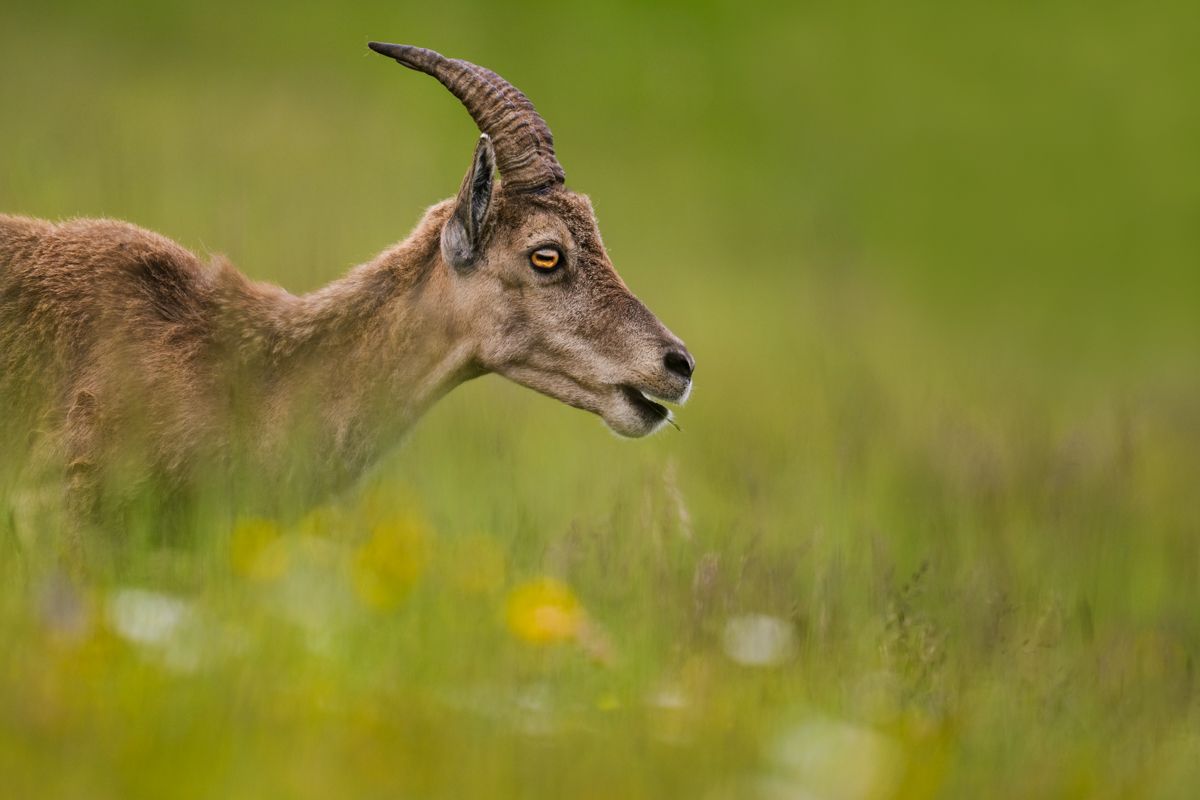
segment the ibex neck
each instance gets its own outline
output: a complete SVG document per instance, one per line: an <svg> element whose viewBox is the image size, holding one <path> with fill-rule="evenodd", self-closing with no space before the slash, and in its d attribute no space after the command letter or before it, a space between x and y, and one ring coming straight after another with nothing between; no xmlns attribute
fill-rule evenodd
<svg viewBox="0 0 1200 800"><path fill-rule="evenodd" d="M428 217L409 239L315 293L284 301L285 334L265 360L262 420L272 433L266 440L265 461L291 465L287 470L294 474L298 442L302 459L312 463L308 472L338 484L352 480L394 445L431 404L474 373L474 346L456 326L448 296L448 276L438 256L435 220Z"/></svg>

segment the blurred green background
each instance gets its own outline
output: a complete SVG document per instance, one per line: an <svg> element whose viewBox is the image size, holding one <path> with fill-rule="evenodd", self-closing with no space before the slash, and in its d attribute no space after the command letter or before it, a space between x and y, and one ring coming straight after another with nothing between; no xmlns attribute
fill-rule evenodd
<svg viewBox="0 0 1200 800"><path fill-rule="evenodd" d="M428 205L456 191L477 135L466 112L438 83L367 53L367 39L419 44L493 68L527 93L551 125L569 185L592 196L611 255L628 283L697 355L697 388L675 431L632 444L607 435L595 419L491 377L455 390L363 486L299 530L215 525L210 540L154 546L90 586L70 587L23 556L15 498L0 538L0 772L11 796L1190 797L1200 788L1200 706L1193 673L1200 648L1200 118L1200 7L1192 3L546 3L6 3L0 11L0 211L46 217L109 216L130 220L297 292L316 288L404 236ZM563 636L521 626L528 594L566 620Z"/></svg>

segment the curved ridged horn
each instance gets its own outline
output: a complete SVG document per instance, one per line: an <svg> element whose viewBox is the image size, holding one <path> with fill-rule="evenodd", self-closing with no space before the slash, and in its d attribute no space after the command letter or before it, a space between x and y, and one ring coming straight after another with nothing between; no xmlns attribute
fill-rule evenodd
<svg viewBox="0 0 1200 800"><path fill-rule="evenodd" d="M551 132L528 98L511 84L490 70L460 59L449 59L432 50L414 46L369 42L371 50L394 59L403 65L436 78L463 103L481 131L491 136L504 191L510 193L535 192L564 182L564 173L555 156Z"/></svg>

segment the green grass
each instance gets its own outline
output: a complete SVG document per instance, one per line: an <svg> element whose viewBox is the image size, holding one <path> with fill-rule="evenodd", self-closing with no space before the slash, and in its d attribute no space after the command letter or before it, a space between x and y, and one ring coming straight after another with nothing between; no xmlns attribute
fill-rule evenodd
<svg viewBox="0 0 1200 800"><path fill-rule="evenodd" d="M15 797L1192 797L1200 786L1200 502L1200 272L1200 167L1195 8L1059 2L1006 8L864 2L752 8L733 3L459 5L159 4L6 7L0 42L0 210L52 217L107 215L131 220L298 291L317 286L404 235L425 206L454 192L475 136L467 115L437 83L365 55L367 38L414 42L489 65L524 88L551 122L570 184L593 195L608 246L628 283L694 350L698 385L675 430L638 443L615 440L594 419L491 377L456 390L361 487L299 524L213 518L195 539L161 543L150 517L84 585L65 584L16 529L22 498L3 498L0 540L0 794ZM744 665L727 630L751 614L770 616L792 637L780 664ZM569 589L533 627L577 636L532 643L512 596L550 576Z"/></svg>

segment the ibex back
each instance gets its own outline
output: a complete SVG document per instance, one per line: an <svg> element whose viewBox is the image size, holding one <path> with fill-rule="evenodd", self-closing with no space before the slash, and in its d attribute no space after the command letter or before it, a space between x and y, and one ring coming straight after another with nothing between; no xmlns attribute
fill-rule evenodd
<svg viewBox="0 0 1200 800"><path fill-rule="evenodd" d="M458 196L431 207L409 237L325 288L301 297L248 279L224 261L205 262L166 238L124 223L100 219L55 223L0 215L0 431L7 470L34 469L61 477L73 508L87 516L113 485L178 487L216 475L251 474L265 485L288 486L310 500L355 478L402 435L431 403L463 381L492 371L600 417L618 434L634 437L650 434L671 418L668 410L651 398L682 403L690 390L694 362L684 345L631 293L611 266L587 198L565 188L549 129L522 93L489 70L417 47L372 43L371 49L439 79L466 107L482 132Z"/></svg>

